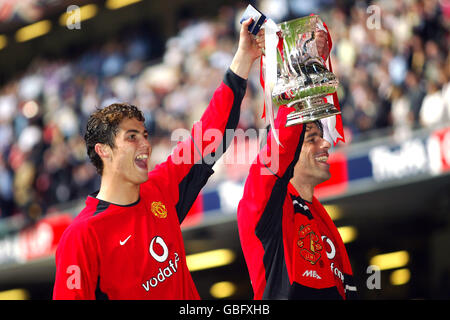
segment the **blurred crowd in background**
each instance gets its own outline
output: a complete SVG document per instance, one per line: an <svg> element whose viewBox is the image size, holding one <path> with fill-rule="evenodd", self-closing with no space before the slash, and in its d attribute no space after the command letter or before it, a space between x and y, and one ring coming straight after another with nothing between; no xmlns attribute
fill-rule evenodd
<svg viewBox="0 0 450 320"><path fill-rule="evenodd" d="M87 118L96 109L117 101L125 101L139 106L145 115L153 146L152 165L165 160L174 144L171 134L177 128L189 129L194 121L199 119L230 63L236 49L240 17L243 8L221 7L216 17L209 19L187 19L180 21L179 33L166 41L164 54L157 59L151 56L155 45L143 32L95 46L74 58L66 59L35 59L25 72L18 75L0 88L0 218L22 213L32 222L46 214L53 206L84 198L98 189L100 180L87 157L83 137ZM368 10L369 4L364 1L282 1L260 0L255 5L276 22L316 13L320 14L329 27L333 41L332 62L334 71L340 80L339 95L345 129L347 145L384 133L391 135L396 139L406 139L415 128L437 126L450 120L450 61L449 50L450 6L447 1L430 0L388 1L371 2L374 10ZM259 61L254 67L248 82L248 89L242 105L239 126L242 130L263 128L266 122L261 119L263 94L259 81ZM222 173L221 179L227 179L227 175Z"/></svg>

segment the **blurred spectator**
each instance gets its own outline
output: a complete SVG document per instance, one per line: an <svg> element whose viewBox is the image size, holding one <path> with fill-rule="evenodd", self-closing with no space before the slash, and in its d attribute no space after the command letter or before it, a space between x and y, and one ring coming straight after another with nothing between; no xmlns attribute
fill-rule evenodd
<svg viewBox="0 0 450 320"><path fill-rule="evenodd" d="M413 71L409 71L405 77L405 81L406 97L408 98L412 113L415 125L417 125L419 120L419 113L422 102L426 92L425 91L422 84L420 83L417 75Z"/></svg>
<svg viewBox="0 0 450 320"><path fill-rule="evenodd" d="M394 137L397 141L403 141L410 137L414 123L414 116L410 106L410 102L408 98L404 95L403 89L399 87L394 87L392 91L392 106L391 108L392 122Z"/></svg>
<svg viewBox="0 0 450 320"><path fill-rule="evenodd" d="M12 172L8 169L2 156L0 156L0 217L6 217L10 216L13 212L14 207L13 190L13 179Z"/></svg>
<svg viewBox="0 0 450 320"><path fill-rule="evenodd" d="M424 98L420 111L419 117L421 125L425 127L434 127L438 124L442 122L446 117L444 98L436 83L432 81L428 83L428 87L426 96Z"/></svg>

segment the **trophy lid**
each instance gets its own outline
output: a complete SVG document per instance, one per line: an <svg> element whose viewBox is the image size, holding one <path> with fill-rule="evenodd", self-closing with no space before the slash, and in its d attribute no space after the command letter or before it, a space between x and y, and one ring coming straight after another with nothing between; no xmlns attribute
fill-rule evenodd
<svg viewBox="0 0 450 320"><path fill-rule="evenodd" d="M302 17L283 22L279 23L278 26L283 32L295 32L295 34L308 32L315 31L318 29L327 32L319 15L310 15L308 16Z"/></svg>
<svg viewBox="0 0 450 320"><path fill-rule="evenodd" d="M301 49L298 47L305 42L309 43L310 51L309 55L314 57L321 58L324 65L329 56L331 48L331 40L330 35L319 15L310 15L283 22L277 25L281 32L280 36L282 37L285 48L288 52L306 50L305 48Z"/></svg>

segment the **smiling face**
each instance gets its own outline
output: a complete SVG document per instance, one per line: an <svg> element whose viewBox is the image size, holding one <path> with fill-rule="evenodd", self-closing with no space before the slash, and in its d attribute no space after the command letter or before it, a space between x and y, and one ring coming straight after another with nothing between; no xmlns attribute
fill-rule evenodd
<svg viewBox="0 0 450 320"><path fill-rule="evenodd" d="M304 140L298 162L296 164L294 170L294 175L297 181L302 181L300 183L315 186L329 179L331 176L329 169L329 165L327 162L329 156L328 151L331 145L327 140L323 139L323 134L316 123L308 123L306 126L306 130Z"/></svg>
<svg viewBox="0 0 450 320"><path fill-rule="evenodd" d="M116 182L130 183L136 185L143 183L148 179L149 164L151 152L151 146L148 140L148 134L143 122L133 118L125 118L120 122L114 142L114 147L104 146L107 150L108 157L103 157L104 169L103 175L107 175L114 178L112 179Z"/></svg>

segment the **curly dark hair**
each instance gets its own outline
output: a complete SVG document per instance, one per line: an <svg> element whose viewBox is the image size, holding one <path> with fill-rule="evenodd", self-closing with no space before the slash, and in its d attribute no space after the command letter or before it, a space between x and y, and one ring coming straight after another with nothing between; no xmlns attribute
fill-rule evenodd
<svg viewBox="0 0 450 320"><path fill-rule="evenodd" d="M266 126L263 132L260 137L260 149L261 151L266 144L267 142L267 137L270 130L270 124ZM316 120L310 123L315 123L320 131L323 138L324 130L323 125L321 121L320 120ZM306 123L305 126L307 125Z"/></svg>
<svg viewBox="0 0 450 320"><path fill-rule="evenodd" d="M84 137L87 149L87 153L91 161L96 168L98 173L102 176L103 168L103 162L95 150L95 146L97 143L106 144L113 148L115 147L114 141L117 134L119 125L123 119L127 118L130 119L134 118L143 122L145 121L143 114L136 106L125 103L114 103L102 109L98 109L93 113L92 113L87 122L86 132Z"/></svg>

